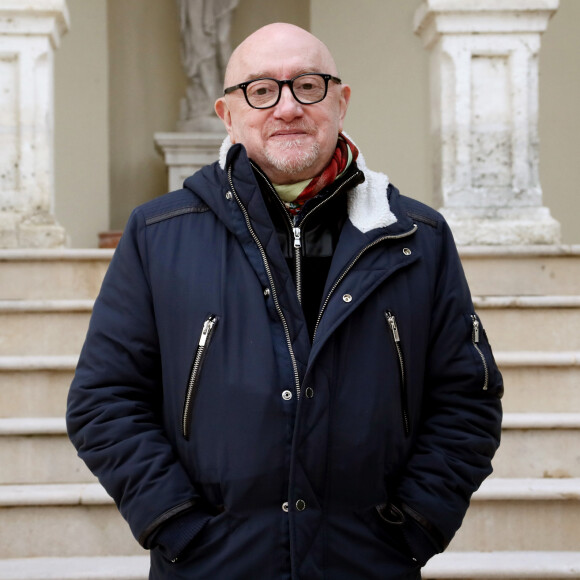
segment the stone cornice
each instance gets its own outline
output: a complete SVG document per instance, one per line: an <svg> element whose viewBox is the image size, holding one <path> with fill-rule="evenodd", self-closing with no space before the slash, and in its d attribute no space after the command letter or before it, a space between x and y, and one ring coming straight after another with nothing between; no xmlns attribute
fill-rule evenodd
<svg viewBox="0 0 580 580"><path fill-rule="evenodd" d="M541 33L545 31L551 18L558 8L560 0L425 0L414 13L414 32L421 37L426 47L431 46L442 34L467 34L476 33L480 34L525 33Z"/></svg>
<svg viewBox="0 0 580 580"><path fill-rule="evenodd" d="M70 19L66 0L3 0L0 4L0 35L11 36L31 35L49 37L53 48L58 48L61 37L70 29Z"/></svg>

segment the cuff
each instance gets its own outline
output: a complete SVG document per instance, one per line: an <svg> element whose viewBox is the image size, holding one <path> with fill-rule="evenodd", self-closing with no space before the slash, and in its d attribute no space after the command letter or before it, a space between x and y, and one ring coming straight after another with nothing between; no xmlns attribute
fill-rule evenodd
<svg viewBox="0 0 580 580"><path fill-rule="evenodd" d="M444 543L433 537L426 528L413 518L403 507L406 516L404 525L402 527L405 540L415 560L422 566L434 555L443 551L445 547Z"/></svg>
<svg viewBox="0 0 580 580"><path fill-rule="evenodd" d="M151 546L158 549L165 558L173 562L177 561L205 526L213 517L205 512L194 509L179 515L169 520L156 532L151 540Z"/></svg>

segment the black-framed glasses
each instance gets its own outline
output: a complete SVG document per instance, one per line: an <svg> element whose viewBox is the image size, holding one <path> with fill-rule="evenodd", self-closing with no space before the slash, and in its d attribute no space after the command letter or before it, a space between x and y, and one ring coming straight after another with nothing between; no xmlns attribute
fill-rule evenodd
<svg viewBox="0 0 580 580"><path fill-rule="evenodd" d="M255 79L224 89L224 96L242 88L247 102L250 107L257 109L265 109L273 107L279 103L283 86L288 85L293 96L300 104L307 105L318 103L326 98L329 80L341 85L342 80L329 74L317 73L305 73L288 80L279 80L267 77Z"/></svg>

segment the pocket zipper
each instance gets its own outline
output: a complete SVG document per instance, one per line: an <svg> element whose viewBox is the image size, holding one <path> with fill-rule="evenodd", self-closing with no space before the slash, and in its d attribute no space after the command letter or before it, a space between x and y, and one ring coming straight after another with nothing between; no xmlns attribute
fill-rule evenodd
<svg viewBox="0 0 580 580"><path fill-rule="evenodd" d="M483 364L484 372L484 381L483 390L487 390L489 381L489 372L487 363L484 355L482 351L479 346L481 329L479 320L475 314L471 314L472 326L472 342L474 347L481 358Z"/></svg>
<svg viewBox="0 0 580 580"><path fill-rule="evenodd" d="M217 324L217 317L211 314L204 322L201 334L198 343L188 383L183 410L182 427L182 433L185 439L189 439L192 412L196 396L200 373L204 357L216 324Z"/></svg>
<svg viewBox="0 0 580 580"><path fill-rule="evenodd" d="M390 328L393 338L399 364L401 392L401 402L402 416L405 434L407 437L410 433L410 426L408 405L407 380L406 369L401 345L400 336L395 316L389 310L385 314L386 320Z"/></svg>

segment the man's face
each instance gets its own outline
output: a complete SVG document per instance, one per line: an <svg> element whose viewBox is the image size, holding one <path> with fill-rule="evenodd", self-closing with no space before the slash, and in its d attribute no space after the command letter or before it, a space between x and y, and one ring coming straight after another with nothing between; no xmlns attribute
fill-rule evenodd
<svg viewBox="0 0 580 580"><path fill-rule="evenodd" d="M350 95L350 87L330 81L325 99L317 104L303 105L295 100L288 86L284 86L278 105L268 109L253 109L248 105L241 88L216 101L216 112L223 119L232 142L241 143L246 147L249 157L256 162L275 184L295 183L318 175L327 165L335 150L338 134L342 129ZM236 51L232 57L226 76L226 85L230 86L261 77L269 77L281 80L289 79L306 72L326 73L337 76L336 68L332 58L323 44L310 34L295 27L280 24L265 27L247 39Z"/></svg>

